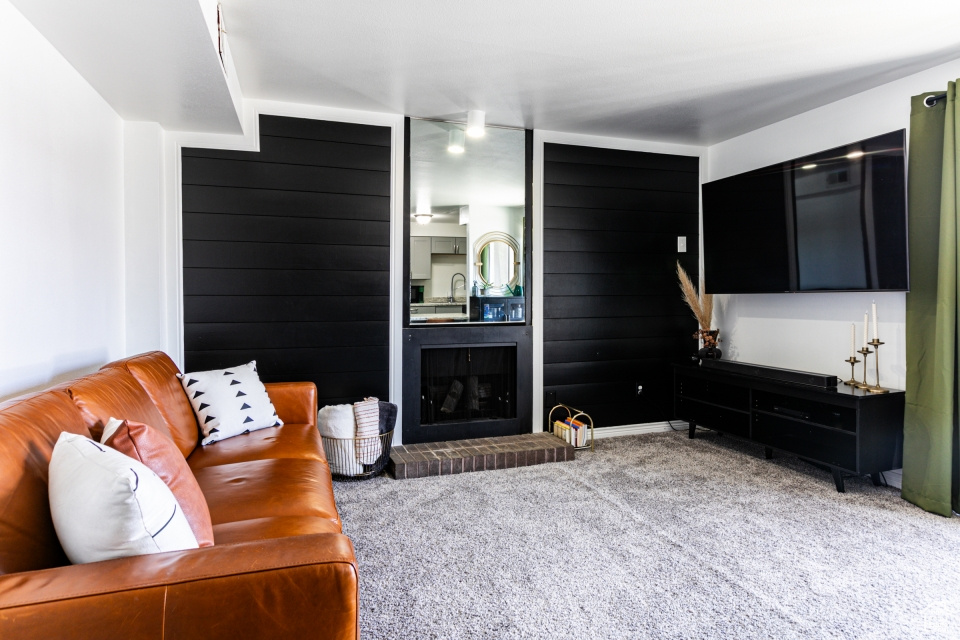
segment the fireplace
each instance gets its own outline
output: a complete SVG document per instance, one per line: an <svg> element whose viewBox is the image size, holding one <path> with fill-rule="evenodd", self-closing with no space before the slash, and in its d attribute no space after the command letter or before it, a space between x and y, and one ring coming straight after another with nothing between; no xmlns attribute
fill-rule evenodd
<svg viewBox="0 0 960 640"><path fill-rule="evenodd" d="M522 434L532 432L532 342L530 326L505 324L500 326L438 327L431 328L413 327L403 330L402 444L419 444Z"/></svg>
<svg viewBox="0 0 960 640"><path fill-rule="evenodd" d="M515 419L517 414L516 401L517 361L516 346L481 346L426 347L421 350L420 401L420 425L425 426L437 426L447 423Z"/></svg>

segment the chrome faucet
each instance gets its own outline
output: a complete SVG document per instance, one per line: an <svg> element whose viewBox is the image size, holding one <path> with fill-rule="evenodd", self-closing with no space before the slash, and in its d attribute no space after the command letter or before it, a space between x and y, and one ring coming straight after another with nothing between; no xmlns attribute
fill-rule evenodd
<svg viewBox="0 0 960 640"><path fill-rule="evenodd" d="M455 292L454 283L457 276L460 276L463 281L462 285L465 291L465 277L462 273L457 272L451 277L450 294L448 302L455 302Z"/></svg>

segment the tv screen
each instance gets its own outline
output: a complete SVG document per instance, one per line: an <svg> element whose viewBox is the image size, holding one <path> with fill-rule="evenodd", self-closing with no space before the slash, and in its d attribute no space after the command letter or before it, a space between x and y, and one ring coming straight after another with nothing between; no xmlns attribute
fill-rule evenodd
<svg viewBox="0 0 960 640"><path fill-rule="evenodd" d="M702 185L705 290L710 293L754 293L830 291L903 291L909 289L904 151L905 130L900 130Z"/></svg>

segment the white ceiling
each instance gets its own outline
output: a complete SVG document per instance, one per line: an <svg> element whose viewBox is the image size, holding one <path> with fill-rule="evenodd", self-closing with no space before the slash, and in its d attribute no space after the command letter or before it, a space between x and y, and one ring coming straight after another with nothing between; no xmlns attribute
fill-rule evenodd
<svg viewBox="0 0 960 640"><path fill-rule="evenodd" d="M318 1L314 0L223 0L226 27L244 97L462 120L468 109L485 109L489 123L528 128L709 145L938 64L960 58L960 3L956 0L812 0L787 3L768 0L483 0L466 3L441 0ZM125 119L159 121L166 129L239 132L238 117L212 41L210 16L216 0L85 0L11 0L15 5Z"/></svg>
<svg viewBox="0 0 960 640"><path fill-rule="evenodd" d="M231 96L214 40L216 31L215 0L205 0L86 0L79 2L48 0L11 0L13 4L74 67L124 120L157 122L167 130L241 133L240 120Z"/></svg>
<svg viewBox="0 0 960 640"><path fill-rule="evenodd" d="M955 0L809 0L789 3L766 0L690 0L653 2L640 0L488 0L469 2L438 0L327 2L304 0L223 0L225 19L244 96L460 120L468 109L486 109L488 122L519 127L702 144L714 143L941 63L960 58L960 3Z"/></svg>

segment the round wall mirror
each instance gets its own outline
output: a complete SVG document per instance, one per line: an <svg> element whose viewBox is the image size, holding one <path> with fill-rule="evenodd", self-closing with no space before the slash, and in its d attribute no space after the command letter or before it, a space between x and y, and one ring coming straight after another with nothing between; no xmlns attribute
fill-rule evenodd
<svg viewBox="0 0 960 640"><path fill-rule="evenodd" d="M509 287L513 288L518 284L520 276L520 249L516 240L510 235L500 232L492 232L484 235L477 241L475 245L477 260L476 265L478 275L485 289Z"/></svg>

